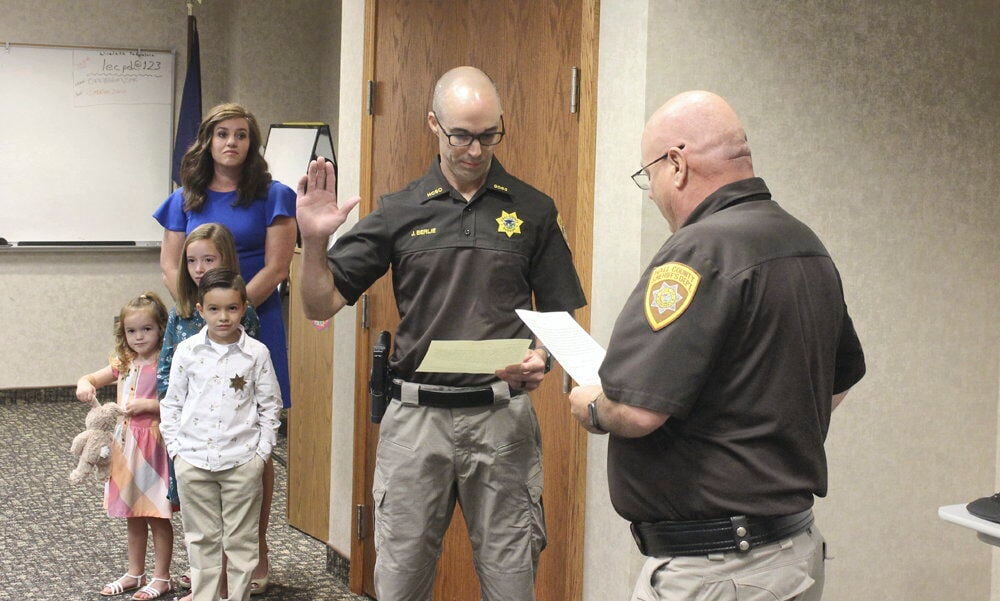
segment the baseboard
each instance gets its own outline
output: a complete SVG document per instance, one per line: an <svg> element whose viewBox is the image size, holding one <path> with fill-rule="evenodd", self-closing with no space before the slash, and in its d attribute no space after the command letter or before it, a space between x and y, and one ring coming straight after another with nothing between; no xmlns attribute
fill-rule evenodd
<svg viewBox="0 0 1000 601"><path fill-rule="evenodd" d="M75 386L60 386L55 387L9 388L0 390L0 404L28 403L33 402L61 402L76 401ZM116 387L112 385L98 389L98 399L102 402L111 402L116 400Z"/></svg>
<svg viewBox="0 0 1000 601"><path fill-rule="evenodd" d="M349 583L350 565L350 559L342 555L331 547L327 546L326 569L332 575L340 580L345 584Z"/></svg>

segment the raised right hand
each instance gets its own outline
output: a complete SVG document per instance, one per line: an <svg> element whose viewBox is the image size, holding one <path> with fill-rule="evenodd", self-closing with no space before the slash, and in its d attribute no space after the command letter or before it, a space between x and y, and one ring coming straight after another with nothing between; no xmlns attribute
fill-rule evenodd
<svg viewBox="0 0 1000 601"><path fill-rule="evenodd" d="M336 189L336 180L333 164L319 157L310 162L306 174L298 181L296 204L296 217L300 232L304 240L309 239L328 238L345 222L350 212L361 201L359 196L338 204Z"/></svg>

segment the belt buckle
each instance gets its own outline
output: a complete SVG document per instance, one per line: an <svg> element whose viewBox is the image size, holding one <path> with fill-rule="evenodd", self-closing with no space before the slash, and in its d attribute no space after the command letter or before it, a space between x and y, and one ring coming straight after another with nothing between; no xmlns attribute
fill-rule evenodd
<svg viewBox="0 0 1000 601"><path fill-rule="evenodd" d="M630 530L633 538L636 543L641 554L645 556L647 555L647 550L641 534L637 528L637 524L633 522L634 523L630 523Z"/></svg>

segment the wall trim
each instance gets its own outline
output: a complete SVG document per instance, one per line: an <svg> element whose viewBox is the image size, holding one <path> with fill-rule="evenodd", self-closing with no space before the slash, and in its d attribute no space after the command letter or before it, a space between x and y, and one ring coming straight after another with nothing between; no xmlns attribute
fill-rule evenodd
<svg viewBox="0 0 1000 601"><path fill-rule="evenodd" d="M326 550L326 571L331 574L347 586L349 581L350 569L350 559L343 555L333 548L327 545Z"/></svg>
<svg viewBox="0 0 1000 601"><path fill-rule="evenodd" d="M0 404L15 404L33 402L61 402L76 401L75 386L0 388ZM97 397L104 402L114 401L117 397L116 386L112 385L97 389Z"/></svg>

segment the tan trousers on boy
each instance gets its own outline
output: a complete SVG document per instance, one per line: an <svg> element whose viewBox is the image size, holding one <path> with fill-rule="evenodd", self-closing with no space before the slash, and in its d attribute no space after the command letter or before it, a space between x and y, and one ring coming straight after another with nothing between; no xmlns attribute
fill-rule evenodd
<svg viewBox="0 0 1000 601"><path fill-rule="evenodd" d="M218 601L223 552L228 556L227 576L229 601L249 601L251 574L259 560L258 527L262 498L262 475L265 461L257 455L249 461L232 469L215 472L194 467L177 455L174 463L182 509L181 513L191 570L193 601Z"/></svg>

